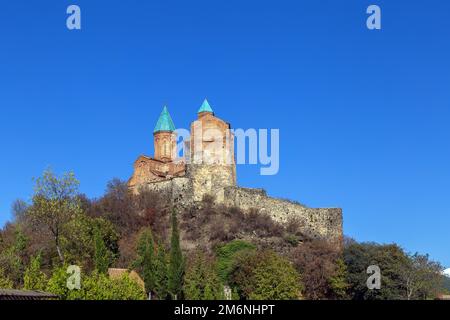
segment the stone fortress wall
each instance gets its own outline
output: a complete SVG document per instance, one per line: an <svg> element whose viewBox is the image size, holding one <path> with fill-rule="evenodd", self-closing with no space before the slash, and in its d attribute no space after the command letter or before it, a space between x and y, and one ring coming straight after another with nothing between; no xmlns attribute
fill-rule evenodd
<svg viewBox="0 0 450 320"><path fill-rule="evenodd" d="M341 241L343 233L342 218L342 209L338 208L309 208L297 203L287 200L269 197L263 189L252 189L239 187L236 185L227 185L230 181L224 173L213 166L209 167L200 167L190 168L187 164L187 175L184 177L176 177L165 181L149 183L141 187L144 187L156 192L165 194L169 197L173 205L180 208L186 208L195 206L202 200L204 195L210 195L214 196L216 203L238 207L247 212L252 209L256 209L261 213L266 214L276 221L281 223L285 223L294 218L300 222L302 234L303 232L307 237L325 239L332 241Z"/></svg>

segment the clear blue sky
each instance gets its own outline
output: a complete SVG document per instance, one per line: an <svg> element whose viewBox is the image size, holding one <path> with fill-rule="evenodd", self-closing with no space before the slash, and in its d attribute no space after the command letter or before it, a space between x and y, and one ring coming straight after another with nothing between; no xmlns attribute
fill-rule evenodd
<svg viewBox="0 0 450 320"><path fill-rule="evenodd" d="M127 179L132 172L132 164L139 154L152 154L152 131L163 105L167 104L177 127L187 127L206 96L218 115L239 128L279 128L281 143L280 173L275 176L260 176L258 166L239 166L238 172L239 185L266 188L271 195L291 198L315 207L343 207L345 233L361 241L396 242L408 250L428 253L448 267L450 263L450 44L450 2L445 0L413 1L356 0L336 1L245 1L229 0L156 1L47 0L33 1L2 1L0 8L0 225L10 218L10 205L16 197L29 200L32 193L32 179L50 165L58 173L73 170L81 182L81 190L91 197L99 197L104 191L107 181L114 177ZM70 31L65 27L66 7L77 3L82 9L82 31ZM370 31L365 27L366 9L372 3L382 7L382 31Z"/></svg>

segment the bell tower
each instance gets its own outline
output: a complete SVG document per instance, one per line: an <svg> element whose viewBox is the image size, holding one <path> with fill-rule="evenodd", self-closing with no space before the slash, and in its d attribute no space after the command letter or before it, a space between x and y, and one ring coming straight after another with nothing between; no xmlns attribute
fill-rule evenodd
<svg viewBox="0 0 450 320"><path fill-rule="evenodd" d="M166 106L164 106L157 123L153 133L154 137L154 159L164 162L171 162L175 160L176 154L176 146L175 127L171 117Z"/></svg>
<svg viewBox="0 0 450 320"><path fill-rule="evenodd" d="M190 164L186 166L186 174L192 180L193 201L201 201L205 194L213 195L218 203L223 203L225 200L225 188L236 186L236 169L234 157L234 136L231 130L231 125L227 122L215 116L214 112L206 98L198 111L198 119L191 123L190 152L191 156L190 160Z"/></svg>

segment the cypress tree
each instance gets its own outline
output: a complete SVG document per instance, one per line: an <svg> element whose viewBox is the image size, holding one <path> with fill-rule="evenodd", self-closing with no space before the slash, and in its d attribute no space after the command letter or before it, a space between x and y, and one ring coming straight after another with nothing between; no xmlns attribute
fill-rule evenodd
<svg viewBox="0 0 450 320"><path fill-rule="evenodd" d="M171 245L169 266L168 283L168 290L171 295L173 299L180 299L182 290L184 270L184 261L180 245L180 239L178 227L178 223L177 216L175 210L173 210L172 215L172 224Z"/></svg>
<svg viewBox="0 0 450 320"><path fill-rule="evenodd" d="M99 273L106 274L110 265L110 254L105 244L101 234L99 230L95 228L94 237L94 247L95 245L94 260L95 268Z"/></svg>
<svg viewBox="0 0 450 320"><path fill-rule="evenodd" d="M155 245L152 233L150 229L146 229L141 235L139 239L137 248L138 258L135 263L135 267L139 270L143 278L145 285L147 293L153 292L155 289Z"/></svg>
<svg viewBox="0 0 450 320"><path fill-rule="evenodd" d="M160 300L166 299L168 295L168 281L167 254L164 247L162 243L159 243L158 248L158 252L156 260L156 264L155 271L156 269L155 284L155 292L157 296Z"/></svg>

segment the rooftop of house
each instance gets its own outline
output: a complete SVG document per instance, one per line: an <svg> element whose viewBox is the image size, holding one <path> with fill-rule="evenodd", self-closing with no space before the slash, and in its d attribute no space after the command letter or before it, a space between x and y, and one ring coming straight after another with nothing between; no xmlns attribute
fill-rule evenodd
<svg viewBox="0 0 450 320"><path fill-rule="evenodd" d="M16 289L0 289L0 300L38 300L57 299L58 297L57 295L50 293L38 291L14 290Z"/></svg>

